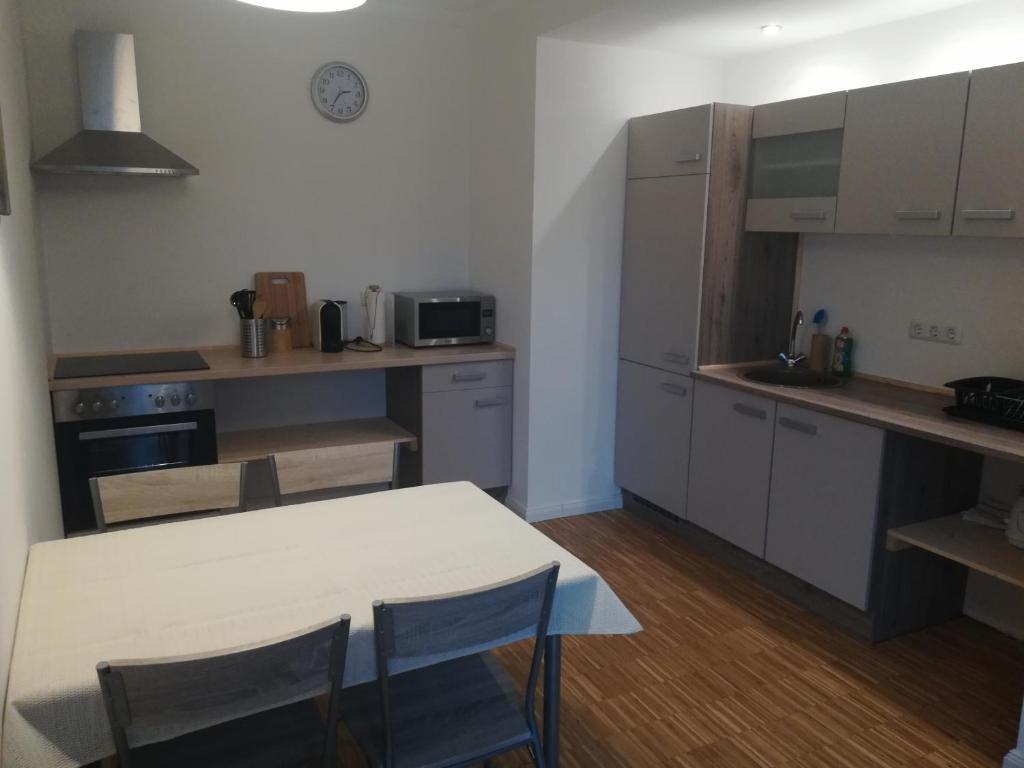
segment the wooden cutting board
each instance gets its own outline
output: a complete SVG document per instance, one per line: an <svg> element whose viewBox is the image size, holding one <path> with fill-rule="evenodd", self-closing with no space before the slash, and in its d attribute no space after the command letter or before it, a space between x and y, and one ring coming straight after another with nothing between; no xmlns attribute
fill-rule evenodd
<svg viewBox="0 0 1024 768"><path fill-rule="evenodd" d="M258 298L264 299L268 305L266 317L271 318L287 317L291 319L292 341L293 348L309 347L312 343L309 322L309 306L307 302L304 273L300 272L263 272L255 274L255 288Z"/></svg>

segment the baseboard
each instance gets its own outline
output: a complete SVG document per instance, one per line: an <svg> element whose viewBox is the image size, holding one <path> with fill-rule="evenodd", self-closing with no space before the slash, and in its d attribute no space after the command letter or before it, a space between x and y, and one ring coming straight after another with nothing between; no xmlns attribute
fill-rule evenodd
<svg viewBox="0 0 1024 768"><path fill-rule="evenodd" d="M509 508L522 518L526 519L528 512L526 506L520 501L518 499L511 496L507 496L504 503Z"/></svg>
<svg viewBox="0 0 1024 768"><path fill-rule="evenodd" d="M531 506L524 509L524 517L529 522L534 523L616 509L620 509L622 505L622 496L620 492L607 496L558 504ZM513 510L519 511L514 505Z"/></svg>

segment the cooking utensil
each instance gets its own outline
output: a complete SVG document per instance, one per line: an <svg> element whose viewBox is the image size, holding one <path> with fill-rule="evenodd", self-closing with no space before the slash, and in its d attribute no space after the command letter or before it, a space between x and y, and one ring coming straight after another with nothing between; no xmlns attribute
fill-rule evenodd
<svg viewBox="0 0 1024 768"><path fill-rule="evenodd" d="M265 317L268 305L266 301L262 299L256 299L253 304L252 314L255 319L261 319Z"/></svg>
<svg viewBox="0 0 1024 768"><path fill-rule="evenodd" d="M239 315L240 319L249 319L246 315L247 290L243 289L235 292L231 295L230 300L231 305L235 308Z"/></svg>
<svg viewBox="0 0 1024 768"><path fill-rule="evenodd" d="M265 314L270 317L290 317L292 326L292 343L295 348L309 347L311 343L309 312L309 306L307 302L304 272L265 272L255 274L256 293L267 303Z"/></svg>

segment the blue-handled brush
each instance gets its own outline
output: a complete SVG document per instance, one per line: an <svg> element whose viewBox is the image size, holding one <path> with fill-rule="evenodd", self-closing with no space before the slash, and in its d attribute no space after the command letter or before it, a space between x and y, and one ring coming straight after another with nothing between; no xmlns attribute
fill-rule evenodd
<svg viewBox="0 0 1024 768"><path fill-rule="evenodd" d="M813 317L813 323L816 327L816 331L818 334L822 334L825 326L828 321L828 312L823 308L816 311Z"/></svg>

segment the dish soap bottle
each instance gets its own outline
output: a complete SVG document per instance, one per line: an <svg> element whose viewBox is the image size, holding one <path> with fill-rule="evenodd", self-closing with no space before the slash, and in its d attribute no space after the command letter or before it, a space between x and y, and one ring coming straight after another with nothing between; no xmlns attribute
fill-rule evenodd
<svg viewBox="0 0 1024 768"><path fill-rule="evenodd" d="M832 364L832 373L837 376L845 377L849 377L853 375L852 358L854 341L850 335L849 328L844 326L835 340Z"/></svg>

